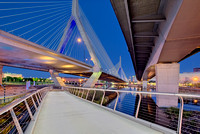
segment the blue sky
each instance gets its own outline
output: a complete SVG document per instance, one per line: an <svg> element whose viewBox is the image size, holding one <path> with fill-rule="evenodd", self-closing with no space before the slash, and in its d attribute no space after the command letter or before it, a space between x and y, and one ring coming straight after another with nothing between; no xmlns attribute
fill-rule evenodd
<svg viewBox="0 0 200 134"><path fill-rule="evenodd" d="M102 43L104 47L114 64L117 64L119 60L120 55L122 59L122 66L127 76L127 77L131 76L135 74L131 59L129 54L128 49L119 25L109 0L79 0L79 2L81 6L92 26L97 35ZM6 72L18 73L22 73L24 77L49 77L50 75L46 72L36 71L24 69L20 69L8 67L4 67L3 71ZM200 53L197 54L185 60L180 63L181 65L180 71L183 72L192 72L194 67L200 67Z"/></svg>

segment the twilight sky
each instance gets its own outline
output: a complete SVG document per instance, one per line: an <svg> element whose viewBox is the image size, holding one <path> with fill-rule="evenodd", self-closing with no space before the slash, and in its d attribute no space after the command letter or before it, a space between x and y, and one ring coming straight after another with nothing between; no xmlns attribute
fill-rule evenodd
<svg viewBox="0 0 200 134"><path fill-rule="evenodd" d="M119 60L120 55L122 59L122 66L127 76L127 77L131 76L135 74L131 59L128 50L126 43L117 20L111 5L110 0L79 0L79 2L84 12L97 35L102 43L104 47L111 59L113 63L113 64L117 64ZM35 71L31 70L14 68L10 67L4 67L3 70L4 72L19 73L23 74L24 77L49 77L51 76L47 72ZM185 60L180 63L181 65L180 72L192 72L194 67L200 67L200 53L197 54ZM67 75L63 75L61 76L65 76Z"/></svg>

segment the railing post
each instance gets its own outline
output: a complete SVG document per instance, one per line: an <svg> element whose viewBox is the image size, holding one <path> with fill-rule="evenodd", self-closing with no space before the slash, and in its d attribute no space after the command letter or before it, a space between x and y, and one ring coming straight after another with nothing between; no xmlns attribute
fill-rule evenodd
<svg viewBox="0 0 200 134"><path fill-rule="evenodd" d="M77 89L75 90L77 90L75 95L77 96L77 94L79 90Z"/></svg>
<svg viewBox="0 0 200 134"><path fill-rule="evenodd" d="M97 90L94 90L93 99L92 97L92 102L93 102L95 97L96 91Z"/></svg>
<svg viewBox="0 0 200 134"><path fill-rule="evenodd" d="M79 98L80 90L82 89L79 89L77 97L78 96Z"/></svg>
<svg viewBox="0 0 200 134"><path fill-rule="evenodd" d="M136 112L135 117L136 118L138 118L139 111L141 102L141 94L139 92L138 96L139 94L139 99Z"/></svg>
<svg viewBox="0 0 200 134"><path fill-rule="evenodd" d="M36 93L36 96L38 96L40 103L42 101L38 93Z"/></svg>
<svg viewBox="0 0 200 134"><path fill-rule="evenodd" d="M37 112L37 110L38 110L35 102L32 96L31 97L32 101Z"/></svg>
<svg viewBox="0 0 200 134"><path fill-rule="evenodd" d="M102 98L100 106L101 104L102 106L104 99L105 95L105 91L103 91L103 95Z"/></svg>
<svg viewBox="0 0 200 134"><path fill-rule="evenodd" d="M36 93L35 95L36 99L39 107L40 104Z"/></svg>
<svg viewBox="0 0 200 134"><path fill-rule="evenodd" d="M84 88L81 96L82 99L84 92Z"/></svg>
<svg viewBox="0 0 200 134"><path fill-rule="evenodd" d="M182 124L183 110L184 102L182 97L180 96L179 95L180 99L180 104L179 115L178 122L177 133L180 134L181 134Z"/></svg>
<svg viewBox="0 0 200 134"><path fill-rule="evenodd" d="M31 120L33 120L33 116L30 108L26 100L24 100L27 110L30 116Z"/></svg>
<svg viewBox="0 0 200 134"><path fill-rule="evenodd" d="M40 100L42 100L42 97L40 92L38 92L38 97L39 95Z"/></svg>
<svg viewBox="0 0 200 134"><path fill-rule="evenodd" d="M23 132L18 120L15 114L13 109L10 109L10 112L12 117L17 130L19 134L23 134Z"/></svg>
<svg viewBox="0 0 200 134"><path fill-rule="evenodd" d="M119 94L116 90L117 96L114 108L113 110L114 110L115 112L116 108L118 102Z"/></svg>
<svg viewBox="0 0 200 134"><path fill-rule="evenodd" d="M89 91L89 88L86 96L86 100L87 100L89 93L90 89Z"/></svg>

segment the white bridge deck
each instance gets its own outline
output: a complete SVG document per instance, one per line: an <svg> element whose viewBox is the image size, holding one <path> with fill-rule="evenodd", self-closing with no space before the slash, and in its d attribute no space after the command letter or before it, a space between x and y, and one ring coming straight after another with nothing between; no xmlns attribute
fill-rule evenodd
<svg viewBox="0 0 200 134"><path fill-rule="evenodd" d="M125 134L154 134L161 133L157 131L142 125L130 120L108 111L102 108L88 103L64 91L60 92L53 91L48 93L44 101L42 106L37 120L36 125L33 131L34 134L62 134L66 133L71 134Z"/></svg>

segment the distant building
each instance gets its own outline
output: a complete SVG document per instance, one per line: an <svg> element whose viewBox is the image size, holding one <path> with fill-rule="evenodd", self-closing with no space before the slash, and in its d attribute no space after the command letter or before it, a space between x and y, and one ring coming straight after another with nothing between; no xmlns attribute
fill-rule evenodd
<svg viewBox="0 0 200 134"><path fill-rule="evenodd" d="M199 83L200 81L200 72L183 72L185 73L180 73L179 76L179 81L181 84L186 83ZM156 77L154 77L149 81L156 81Z"/></svg>
<svg viewBox="0 0 200 134"><path fill-rule="evenodd" d="M12 77L23 78L22 74L9 73L3 73L3 78L6 78L7 76Z"/></svg>
<svg viewBox="0 0 200 134"><path fill-rule="evenodd" d="M200 72L200 68L193 68L193 72Z"/></svg>
<svg viewBox="0 0 200 134"><path fill-rule="evenodd" d="M68 77L62 77L63 82L65 82L67 84L71 84L80 85L86 82L88 80L86 78L82 78Z"/></svg>
<svg viewBox="0 0 200 134"><path fill-rule="evenodd" d="M179 77L180 81L180 83L199 83L200 81L200 72L189 72L185 73L181 73Z"/></svg>

